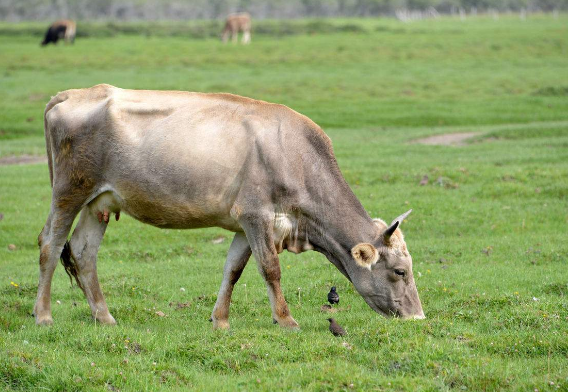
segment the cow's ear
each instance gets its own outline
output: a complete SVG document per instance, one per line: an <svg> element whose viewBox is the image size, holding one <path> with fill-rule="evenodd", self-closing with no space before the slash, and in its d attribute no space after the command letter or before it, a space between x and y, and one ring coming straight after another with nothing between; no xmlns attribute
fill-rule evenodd
<svg viewBox="0 0 568 392"><path fill-rule="evenodd" d="M362 267L366 268L370 270L372 265L378 261L379 257L379 253L377 249L372 245L368 243L361 243L352 248L351 253L357 264Z"/></svg>

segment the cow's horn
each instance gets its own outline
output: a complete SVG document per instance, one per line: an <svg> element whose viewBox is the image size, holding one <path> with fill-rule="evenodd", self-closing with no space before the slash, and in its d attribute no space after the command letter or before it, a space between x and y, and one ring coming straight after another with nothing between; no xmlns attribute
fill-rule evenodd
<svg viewBox="0 0 568 392"><path fill-rule="evenodd" d="M386 241L388 241L397 228L412 211L412 209L410 209L410 210L399 216L393 220L391 224L385 231L384 236Z"/></svg>

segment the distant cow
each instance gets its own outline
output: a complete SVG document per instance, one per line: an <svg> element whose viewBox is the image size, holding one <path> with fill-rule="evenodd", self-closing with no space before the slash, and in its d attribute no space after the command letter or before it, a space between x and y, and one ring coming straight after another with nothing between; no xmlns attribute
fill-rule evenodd
<svg viewBox="0 0 568 392"><path fill-rule="evenodd" d="M223 31L222 38L223 42L226 43L230 35L233 43L238 43L238 36L239 32L243 32L242 41L240 41L244 44L249 44L251 40L251 18L250 14L246 13L236 13L228 16L226 20L225 26Z"/></svg>
<svg viewBox="0 0 568 392"><path fill-rule="evenodd" d="M412 271L412 260L399 227L410 211L393 220L391 224L371 219L341 174L329 138L313 121L285 106L227 94L210 94L169 91L126 90L107 85L99 85L88 89L67 90L56 95L47 105L44 116L47 153L52 190L50 213L38 240L40 247L40 279L34 312L37 324L52 324L50 289L54 271L60 256L68 273L74 277L87 298L93 317L100 323L114 324L99 284L96 265L97 253L112 214L117 218L123 212L142 222L161 228L187 229L205 227L220 227L235 233L227 255L221 286L211 318L214 328L227 328L232 291L252 253L265 280L274 320L283 327L298 327L291 315L280 284L281 272L278 254L286 250L296 253L312 250L322 253L347 277L371 308L382 315L409 318L424 318ZM71 237L67 239L75 218L80 212L80 218Z"/></svg>
<svg viewBox="0 0 568 392"><path fill-rule="evenodd" d="M50 43L56 44L59 39L64 39L66 43L74 43L76 32L76 23L71 20L58 20L51 25L46 32L45 37L41 45L44 46Z"/></svg>

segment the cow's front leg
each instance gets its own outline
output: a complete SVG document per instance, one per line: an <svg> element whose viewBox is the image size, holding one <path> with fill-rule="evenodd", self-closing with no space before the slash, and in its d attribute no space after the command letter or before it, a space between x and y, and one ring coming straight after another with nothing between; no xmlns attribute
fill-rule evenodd
<svg viewBox="0 0 568 392"><path fill-rule="evenodd" d="M293 319L291 315L280 285L281 272L278 255L275 246L273 236L273 222L265 217L260 217L256 214L241 217L239 221L244 229L249 243L253 253L257 261L259 271L263 277L265 281L272 310L272 317L280 326L295 329L299 327L298 323Z"/></svg>
<svg viewBox="0 0 568 392"><path fill-rule="evenodd" d="M211 318L214 329L229 329L229 324L228 320L231 297L234 286L240 277L251 255L251 249L244 233L236 233L230 246L225 265L223 275L223 280L218 295L217 300Z"/></svg>

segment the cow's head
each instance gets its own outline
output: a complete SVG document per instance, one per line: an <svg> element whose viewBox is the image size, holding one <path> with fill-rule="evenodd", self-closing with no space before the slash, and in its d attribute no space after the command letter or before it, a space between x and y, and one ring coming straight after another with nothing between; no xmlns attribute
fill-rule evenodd
<svg viewBox="0 0 568 392"><path fill-rule="evenodd" d="M396 218L390 225L379 219L374 219L379 235L378 239L374 244L368 243L361 243L352 248L351 255L358 267L356 273L351 278L357 290L363 297L370 307L377 312L386 316L397 316L405 318L425 318L418 294L412 270L412 259L409 253L402 233L399 226L412 210Z"/></svg>

